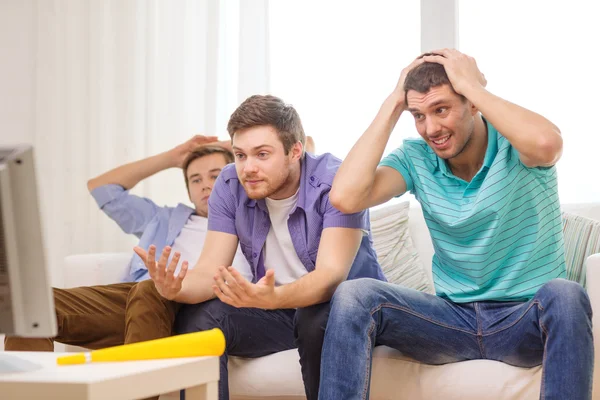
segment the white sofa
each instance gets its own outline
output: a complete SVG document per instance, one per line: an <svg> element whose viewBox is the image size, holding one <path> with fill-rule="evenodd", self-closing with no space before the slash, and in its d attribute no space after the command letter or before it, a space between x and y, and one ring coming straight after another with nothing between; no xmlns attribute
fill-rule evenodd
<svg viewBox="0 0 600 400"><path fill-rule="evenodd" d="M431 366L419 363L404 357L398 351L382 346L375 349L370 398L374 400L393 399L417 400L422 399L466 400L505 399L533 400L539 398L541 367L526 369L513 367L499 362L482 360L462 362L440 366ZM280 400L305 399L297 351L290 350L255 359L246 359L231 357L229 370L232 399L244 400L265 399L276 399ZM119 281L124 274L130 254L103 254L74 255L66 258L65 273L65 287L111 283ZM431 259L433 250L429 235L420 208L412 206L409 215L409 228L415 245L431 279ZM600 311L600 254L587 258L587 285L593 308ZM600 221L600 203L564 205L562 210ZM594 399L600 399L600 365L596 361L596 387ZM600 338L600 321L594 316L594 337ZM600 359L596 352L596 360Z"/></svg>

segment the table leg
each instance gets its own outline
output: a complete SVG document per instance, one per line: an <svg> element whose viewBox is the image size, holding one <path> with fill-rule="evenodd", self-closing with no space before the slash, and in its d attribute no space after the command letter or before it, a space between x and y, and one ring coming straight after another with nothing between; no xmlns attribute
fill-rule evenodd
<svg viewBox="0 0 600 400"><path fill-rule="evenodd" d="M185 400L218 400L218 381L213 382L209 382L205 384L185 389Z"/></svg>

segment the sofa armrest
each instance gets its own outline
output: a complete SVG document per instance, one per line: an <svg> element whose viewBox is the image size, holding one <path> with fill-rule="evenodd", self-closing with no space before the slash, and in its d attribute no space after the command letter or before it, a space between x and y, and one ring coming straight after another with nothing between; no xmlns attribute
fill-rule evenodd
<svg viewBox="0 0 600 400"><path fill-rule="evenodd" d="M593 313L593 318L592 322L593 326L593 333L595 344L595 357L594 380L593 399L600 398L600 370L599 366L600 356L600 254L593 254L587 258L586 263L587 292L589 296Z"/></svg>
<svg viewBox="0 0 600 400"><path fill-rule="evenodd" d="M83 286L103 285L122 282L128 275L128 267L133 253L94 253L92 254L84 254L72 255L65 257L64 276L64 287L69 288Z"/></svg>

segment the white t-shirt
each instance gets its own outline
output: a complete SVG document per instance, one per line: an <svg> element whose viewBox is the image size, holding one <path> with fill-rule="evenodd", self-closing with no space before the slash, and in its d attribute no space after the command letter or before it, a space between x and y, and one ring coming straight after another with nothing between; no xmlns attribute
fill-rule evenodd
<svg viewBox="0 0 600 400"><path fill-rule="evenodd" d="M181 253L179 265L177 267L175 274L179 272L183 261L188 261L188 268L193 269L200 255L206 238L208 223L208 218L195 215L191 215L180 233L175 240L172 246L172 255L176 252ZM248 280L252 283L253 277L252 271L238 244L238 246L232 265L237 270Z"/></svg>
<svg viewBox="0 0 600 400"><path fill-rule="evenodd" d="M265 269L274 269L275 273L275 281L276 285L284 285L295 281L309 272L300 260L293 245L288 225L288 221L290 213L296 205L298 197L298 191L294 196L281 200L265 199L269 214L271 225L265 244Z"/></svg>

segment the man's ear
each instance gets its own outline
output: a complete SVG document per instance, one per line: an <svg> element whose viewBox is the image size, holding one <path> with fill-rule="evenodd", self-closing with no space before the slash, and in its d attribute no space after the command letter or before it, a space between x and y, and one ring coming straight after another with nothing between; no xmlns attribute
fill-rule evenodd
<svg viewBox="0 0 600 400"><path fill-rule="evenodd" d="M302 157L304 150L301 142L296 142L292 147L290 151L292 157L292 161L300 160Z"/></svg>
<svg viewBox="0 0 600 400"><path fill-rule="evenodd" d="M471 101L467 100L469 104L470 108L470 112L472 116L475 116L479 111L478 109Z"/></svg>

